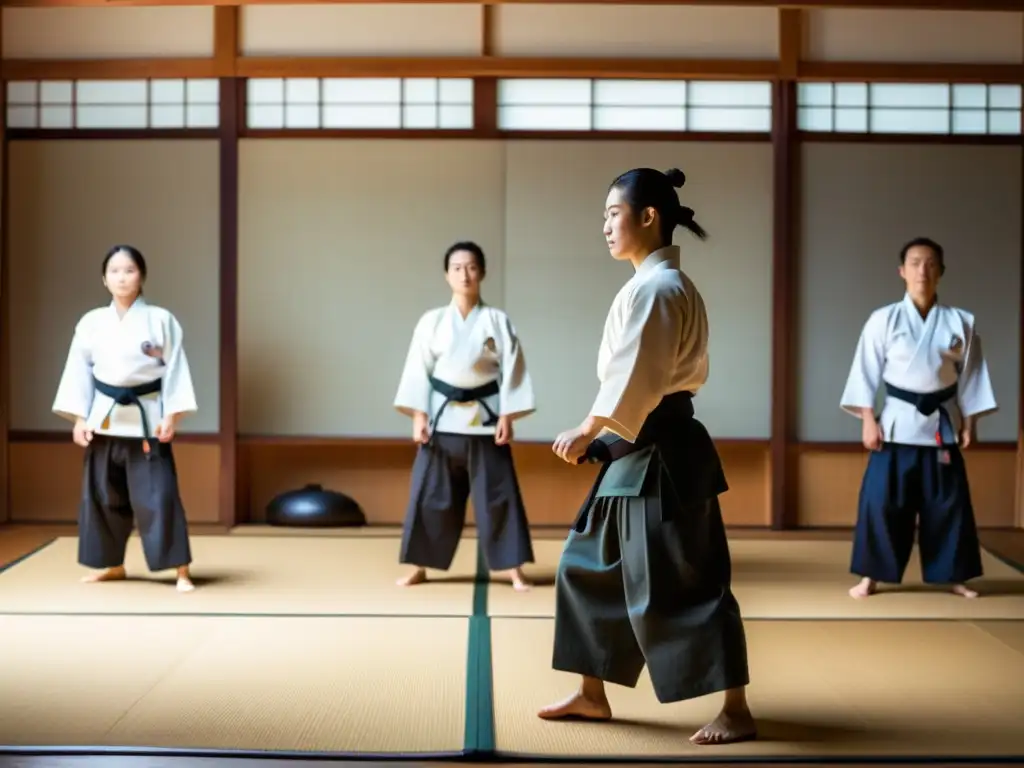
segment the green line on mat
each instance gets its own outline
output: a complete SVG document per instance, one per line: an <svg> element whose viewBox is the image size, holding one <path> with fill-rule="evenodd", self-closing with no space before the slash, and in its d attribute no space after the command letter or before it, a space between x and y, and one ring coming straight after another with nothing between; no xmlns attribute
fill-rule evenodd
<svg viewBox="0 0 1024 768"><path fill-rule="evenodd" d="M473 613L469 620L464 751L468 754L493 753L495 745L491 640L491 626L487 608L489 571L478 541L477 565L473 597Z"/></svg>

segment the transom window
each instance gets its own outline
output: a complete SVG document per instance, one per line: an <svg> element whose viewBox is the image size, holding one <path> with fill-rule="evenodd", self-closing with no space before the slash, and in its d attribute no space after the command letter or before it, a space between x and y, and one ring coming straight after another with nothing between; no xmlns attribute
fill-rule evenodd
<svg viewBox="0 0 1024 768"><path fill-rule="evenodd" d="M800 83L798 87L798 125L801 130L812 132L842 132L892 134L976 134L1021 135L1021 86L1000 84L860 83Z"/></svg>
<svg viewBox="0 0 1024 768"><path fill-rule="evenodd" d="M88 80L12 81L7 84L6 109L7 128L15 129L155 129L216 128L219 124L219 82L215 79L145 79L141 80Z"/></svg>
<svg viewBox="0 0 1024 768"><path fill-rule="evenodd" d="M468 130L474 127L472 79L404 78L260 78L247 81L246 121L249 129L435 129Z"/></svg>
<svg viewBox="0 0 1024 768"><path fill-rule="evenodd" d="M498 86L498 128L505 131L662 131L689 132L770 132L772 119L772 91L770 82L669 80L583 79L517 79L500 79Z"/></svg>

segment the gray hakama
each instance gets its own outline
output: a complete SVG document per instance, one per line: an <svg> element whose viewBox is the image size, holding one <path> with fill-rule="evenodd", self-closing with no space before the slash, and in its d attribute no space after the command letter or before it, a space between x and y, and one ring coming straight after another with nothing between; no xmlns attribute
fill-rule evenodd
<svg viewBox="0 0 1024 768"><path fill-rule="evenodd" d="M587 457L604 465L566 541L557 572L553 669L587 676L634 688L646 663L659 702L675 702L747 685L749 678L745 632L739 606L731 590L730 552L717 496L729 489L715 445L703 425L695 419L690 392L668 395L648 417L634 445L615 437L595 439Z"/></svg>

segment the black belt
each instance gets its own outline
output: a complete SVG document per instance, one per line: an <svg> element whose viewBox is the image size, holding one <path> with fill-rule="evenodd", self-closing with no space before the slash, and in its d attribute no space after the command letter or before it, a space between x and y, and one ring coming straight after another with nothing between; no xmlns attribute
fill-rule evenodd
<svg viewBox="0 0 1024 768"><path fill-rule="evenodd" d="M495 380L481 386L472 388L455 387L430 375L429 380L432 387L445 398L437 412L430 421L432 441L434 431L433 427L439 422L441 416L449 402L465 403L476 402L488 413L487 419L482 422L484 426L492 426L498 423L499 418L483 399L500 393L499 381Z"/></svg>
<svg viewBox="0 0 1024 768"><path fill-rule="evenodd" d="M943 404L957 395L958 385L954 384L942 390L928 393L918 393L902 389L884 381L887 395L915 406L922 415L929 416L938 411L940 424L939 430L936 434L936 442L940 445L949 445L956 444L957 440L951 417Z"/></svg>
<svg viewBox="0 0 1024 768"><path fill-rule="evenodd" d="M630 442L616 435L608 434L597 438L589 444L583 456L577 459L577 464L590 463L601 463L602 465L587 497L574 520L572 527L581 533L587 516L604 476L612 462L657 443L663 438L666 429L670 429L680 421L693 418L695 412L692 403L693 393L689 391L681 391L663 397L659 404L646 419L635 441Z"/></svg>
<svg viewBox="0 0 1024 768"><path fill-rule="evenodd" d="M589 444L583 456L576 460L578 464L589 463L598 463L607 464L644 448L658 440L664 424L681 419L688 419L694 416L692 401L693 393L688 391L682 391L664 397L646 420L635 442L630 442L616 435L608 434L595 439Z"/></svg>
<svg viewBox="0 0 1024 768"><path fill-rule="evenodd" d="M115 404L125 406L135 405L140 411L143 434L143 448L148 460L150 456L149 443L151 437L148 420L144 406L139 397L162 391L162 379L158 379L142 384L128 387L111 385L94 378L93 382L97 391L113 399Z"/></svg>

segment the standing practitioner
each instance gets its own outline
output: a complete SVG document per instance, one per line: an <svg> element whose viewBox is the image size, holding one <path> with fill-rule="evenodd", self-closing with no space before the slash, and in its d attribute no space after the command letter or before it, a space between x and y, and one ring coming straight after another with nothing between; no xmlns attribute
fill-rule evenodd
<svg viewBox="0 0 1024 768"><path fill-rule="evenodd" d="M690 737L694 744L709 745L753 739L757 729L744 695L749 679L745 633L740 609L731 589L730 554L717 496L729 488L714 443L703 425L694 418L692 397L708 379L708 321L698 289L680 267L680 247L672 245L674 228L681 225L703 240L706 236L690 208L681 207L675 190L686 182L682 171L629 170L613 182L606 199L604 233L612 258L631 262L636 272L615 297L606 321L598 358L599 393L582 425L558 435L552 450L571 465L587 459L604 464L565 544L557 574L553 668L583 677L577 693L538 712L542 719L578 718L606 720L612 717L604 682L634 687L646 663L659 702L676 702L725 691L721 714Z"/></svg>
<svg viewBox="0 0 1024 768"><path fill-rule="evenodd" d="M516 590L525 592L530 586L520 567L533 561L532 544L512 455L513 422L535 411L534 395L520 340L507 314L482 302L479 287L487 272L484 251L472 241L452 244L444 256L444 268L453 299L449 305L427 311L416 325L394 404L400 412L413 418L413 440L420 444L413 467L410 497L402 538L400 562L414 565L412 572L397 583L404 586L425 582L427 569L448 570L463 532L467 500L472 497L480 544L491 570L507 571Z"/></svg>
<svg viewBox="0 0 1024 768"><path fill-rule="evenodd" d="M949 585L955 594L974 599L978 593L966 586L966 582L983 574L980 549L962 450L976 442L976 420L998 409L973 314L938 302L937 288L945 269L943 247L929 238L918 238L907 243L900 252L899 274L907 286L903 300L873 311L863 328L840 404L843 410L862 419L862 442L871 452L862 482L850 572L863 578L849 593L859 599L875 593L878 582L900 583L913 548L917 518L920 514L919 545L925 583ZM874 417L875 398L881 385L886 395L880 418Z"/></svg>
<svg viewBox="0 0 1024 768"><path fill-rule="evenodd" d="M78 321L52 409L54 413L74 423L73 442L85 448L83 493L79 510L79 563L101 571L83 577L86 583L126 579L124 557L134 518L138 525L145 559L151 572L177 568L177 589L185 593L194 589L189 570L191 556L185 512L180 497L171 443L180 419L197 408L189 367L182 343L182 327L170 311L147 303L141 293L148 269L143 255L131 245L117 245L108 252L102 263L103 284L113 297L110 305L89 311Z"/></svg>

